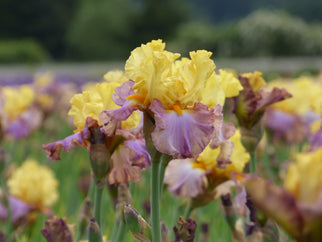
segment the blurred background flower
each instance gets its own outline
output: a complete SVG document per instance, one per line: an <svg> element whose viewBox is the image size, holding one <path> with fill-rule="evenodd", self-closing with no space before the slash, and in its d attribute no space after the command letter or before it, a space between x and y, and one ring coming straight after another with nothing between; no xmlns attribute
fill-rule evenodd
<svg viewBox="0 0 322 242"><path fill-rule="evenodd" d="M27 159L19 168L12 173L7 182L10 194L29 204L37 207L40 209L45 208L49 208L57 201L58 197L58 183L52 170L45 166L39 164L36 160L32 159Z"/></svg>

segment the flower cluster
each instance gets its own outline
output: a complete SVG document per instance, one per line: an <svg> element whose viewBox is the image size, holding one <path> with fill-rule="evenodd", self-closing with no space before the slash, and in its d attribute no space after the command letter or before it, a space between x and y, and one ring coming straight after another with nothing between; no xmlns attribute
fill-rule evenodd
<svg viewBox="0 0 322 242"><path fill-rule="evenodd" d="M318 78L314 78L306 76L302 76L293 80L277 80L270 83L270 85L287 88L288 91L292 94L293 98L272 105L267 114L265 124L267 128L273 131L275 138L283 138L288 142L297 143L301 142L311 134L310 127L314 122L320 122L321 118L322 102L322 89L321 80Z"/></svg>

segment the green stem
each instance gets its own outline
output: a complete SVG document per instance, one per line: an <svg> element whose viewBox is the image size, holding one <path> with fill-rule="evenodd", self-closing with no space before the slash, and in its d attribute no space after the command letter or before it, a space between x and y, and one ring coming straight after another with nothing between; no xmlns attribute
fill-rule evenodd
<svg viewBox="0 0 322 242"><path fill-rule="evenodd" d="M269 155L267 151L266 152L265 150L263 159L265 167L268 173L269 178L273 180L275 180L275 176L274 171L270 163L269 159Z"/></svg>
<svg viewBox="0 0 322 242"><path fill-rule="evenodd" d="M98 186L95 186L95 193L94 210L94 216L96 220L100 230L100 234L102 233L101 230L101 203L103 191L103 188L99 188ZM100 236L100 241L102 241L102 236Z"/></svg>
<svg viewBox="0 0 322 242"><path fill-rule="evenodd" d="M193 210L193 207L191 206L191 202L190 200L184 212L184 213L183 217L185 221L186 220L188 219L190 215Z"/></svg>
<svg viewBox="0 0 322 242"><path fill-rule="evenodd" d="M256 157L255 152L250 152L250 160L251 158L250 163L250 173L254 174L255 172L256 174Z"/></svg>
<svg viewBox="0 0 322 242"><path fill-rule="evenodd" d="M115 239L117 235L118 227L119 227L118 224L118 220L116 219L114 224L113 227L112 232L110 237L110 241L117 241Z"/></svg>
<svg viewBox="0 0 322 242"><path fill-rule="evenodd" d="M118 228L117 236L115 240L117 242L123 242L124 240L124 239L126 232L126 226L125 222L121 220ZM111 241L113 241L112 239Z"/></svg>
<svg viewBox="0 0 322 242"><path fill-rule="evenodd" d="M160 164L159 160L152 160L151 165L152 172L151 179L151 213L152 233L152 241L155 242L161 242L161 238L160 219L160 184L159 170Z"/></svg>
<svg viewBox="0 0 322 242"><path fill-rule="evenodd" d="M169 162L172 158L173 157L165 154L162 154L161 158L161 162L159 174L160 178L160 197L162 196L163 190L163 182L166 168Z"/></svg>

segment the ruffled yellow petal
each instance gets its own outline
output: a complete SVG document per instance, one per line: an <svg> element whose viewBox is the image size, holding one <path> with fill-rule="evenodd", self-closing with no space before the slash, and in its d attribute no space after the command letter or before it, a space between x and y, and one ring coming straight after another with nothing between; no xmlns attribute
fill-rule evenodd
<svg viewBox="0 0 322 242"><path fill-rule="evenodd" d="M110 71L105 74L104 76L104 80L106 80L108 82L116 82L125 83L123 82L128 81L128 79L125 75L123 71L119 70L113 70L115 71Z"/></svg>
<svg viewBox="0 0 322 242"><path fill-rule="evenodd" d="M193 106L195 102L200 102L202 98L204 89L206 85L208 80L213 74L216 67L214 63L210 58L213 53L203 50L199 50L197 51L190 52L190 56L191 60L184 59L184 63L176 65L180 67L178 69L178 77L177 82L180 83L176 85L181 89L181 94L178 98L178 102L183 109L189 106Z"/></svg>
<svg viewBox="0 0 322 242"><path fill-rule="evenodd" d="M220 84L223 90L224 90L225 96L229 98L231 97L238 96L239 93L243 88L238 79L232 72L221 69L219 71L220 78L221 76L221 80Z"/></svg>
<svg viewBox="0 0 322 242"><path fill-rule="evenodd" d="M233 171L237 172L239 173L243 171L244 167L249 161L250 157L248 153L241 143L241 135L239 130L236 130L235 134L228 140L234 142L234 151L231 157L231 159L232 163L228 165L226 169L222 169L216 168L217 162L216 160L220 152L220 147L216 149L211 149L208 145L202 153L198 156L197 161L204 164L205 165L207 169L215 169L216 173L216 175L221 176L229 176L229 174Z"/></svg>
<svg viewBox="0 0 322 242"><path fill-rule="evenodd" d="M155 98L161 101L164 105L168 106L173 104L173 95L167 93L171 90L175 83L173 76L173 63L180 55L169 52L164 50L165 44L160 40L154 40L144 45L142 45L131 52L131 55L126 62L125 68L125 72L129 79L133 80L135 84L133 88L137 94L145 98L144 105L149 105Z"/></svg>
<svg viewBox="0 0 322 242"><path fill-rule="evenodd" d="M214 107L218 104L224 105L225 99L225 92L221 84L221 78L219 75L213 74L208 80L205 86L201 91L201 103L202 103L206 104L209 108L213 108Z"/></svg>
<svg viewBox="0 0 322 242"><path fill-rule="evenodd" d="M10 194L26 202L39 207L49 207L55 203L58 198L57 188L58 186L58 182L55 177L53 172L48 168L39 164L38 162L32 159L28 159L15 171L13 173L7 182Z"/></svg>
<svg viewBox="0 0 322 242"><path fill-rule="evenodd" d="M322 147L313 152L305 153L300 153L296 155L295 159L295 163L291 164L288 169L285 180L284 184L285 188L289 191L298 199L303 202L315 202L319 194L322 190L322 165L321 161L322 153Z"/></svg>
<svg viewBox="0 0 322 242"><path fill-rule="evenodd" d="M284 100L284 101L273 104L272 107L279 110L289 113L297 114L302 115L308 112L313 112L319 115L322 109L322 87L321 83L313 79L312 77L303 76L291 81L286 81L280 80L269 83L270 87L276 86L281 88L285 88L288 92L292 94L292 98Z"/></svg>
<svg viewBox="0 0 322 242"><path fill-rule="evenodd" d="M112 95L114 92L115 88L122 84L118 82L106 83L108 82L104 82L99 84L96 84L95 88L93 87L87 91L82 92L84 93L74 95L70 102L72 106L68 113L68 115L73 117L74 124L78 130L82 129L88 116L94 119L99 121L99 115L102 111L107 110L114 110L120 107L114 103L112 99Z"/></svg>

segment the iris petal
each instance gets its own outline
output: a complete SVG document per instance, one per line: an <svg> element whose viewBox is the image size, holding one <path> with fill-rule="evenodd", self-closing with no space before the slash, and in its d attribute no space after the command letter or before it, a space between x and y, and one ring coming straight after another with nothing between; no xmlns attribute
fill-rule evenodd
<svg viewBox="0 0 322 242"><path fill-rule="evenodd" d="M205 105L197 102L192 109L184 110L183 114L179 115L174 111L166 111L162 105L161 102L155 99L151 104L150 109L154 114L156 128L152 133L152 139L155 146L160 152L177 157L194 157L203 151L210 141L214 133L215 127L214 127L216 115L215 114L215 109L210 109Z"/></svg>

